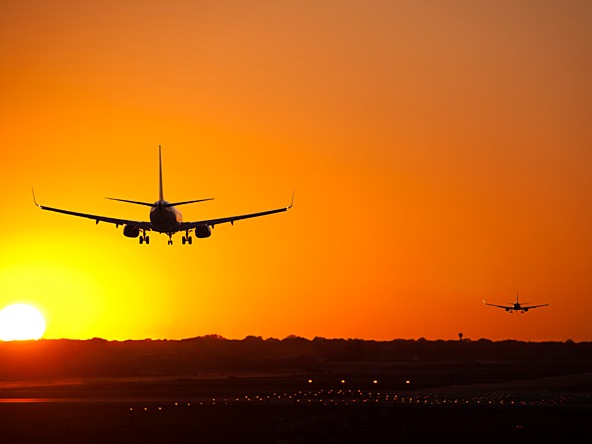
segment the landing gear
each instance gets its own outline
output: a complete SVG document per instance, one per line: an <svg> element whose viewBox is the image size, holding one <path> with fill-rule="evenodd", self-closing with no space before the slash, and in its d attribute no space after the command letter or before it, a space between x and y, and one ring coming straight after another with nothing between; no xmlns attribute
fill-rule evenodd
<svg viewBox="0 0 592 444"><path fill-rule="evenodd" d="M189 231L187 231L185 236L182 237L182 244L185 245L187 243L191 245L192 243L192 238L189 234Z"/></svg>
<svg viewBox="0 0 592 444"><path fill-rule="evenodd" d="M168 243L168 245L173 245L172 237L173 233L168 233L169 238Z"/></svg>
<svg viewBox="0 0 592 444"><path fill-rule="evenodd" d="M142 231L142 233L139 237L139 243L142 244L145 242L147 244L151 243L150 242L150 238L145 233L145 231Z"/></svg>

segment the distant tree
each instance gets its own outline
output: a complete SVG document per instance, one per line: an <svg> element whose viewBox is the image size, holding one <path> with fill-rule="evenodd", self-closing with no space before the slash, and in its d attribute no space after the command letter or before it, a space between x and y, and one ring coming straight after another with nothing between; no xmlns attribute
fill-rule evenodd
<svg viewBox="0 0 592 444"><path fill-rule="evenodd" d="M245 342L262 342L263 340L264 339L260 336L248 335L250 336L246 336L243 340Z"/></svg>
<svg viewBox="0 0 592 444"><path fill-rule="evenodd" d="M460 341L464 340L463 339L463 334L461 331L459 334L458 332L459 340Z"/></svg>
<svg viewBox="0 0 592 444"><path fill-rule="evenodd" d="M305 339L301 337L296 335L290 334L292 335L285 336L287 337L283 339Z"/></svg>
<svg viewBox="0 0 592 444"><path fill-rule="evenodd" d="M205 339L209 339L222 340L226 339L222 336L217 334L208 334L203 337Z"/></svg>

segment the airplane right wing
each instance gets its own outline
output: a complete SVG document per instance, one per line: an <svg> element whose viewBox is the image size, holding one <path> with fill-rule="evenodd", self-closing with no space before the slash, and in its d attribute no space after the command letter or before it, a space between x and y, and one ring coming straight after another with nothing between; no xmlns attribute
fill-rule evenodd
<svg viewBox="0 0 592 444"><path fill-rule="evenodd" d="M288 209L292 208L294 200L294 194L293 194L291 203L289 206L276 209L253 213L241 215L219 218L199 221L191 222L182 222L180 225L180 231L188 230L202 226L206 226L213 227L216 225L229 222L232 224L236 221L251 218L259 217L263 216L287 211Z"/></svg>
<svg viewBox="0 0 592 444"><path fill-rule="evenodd" d="M536 308L545 306L549 306L549 304L538 304L540 305L526 306L522 306L522 309L527 310Z"/></svg>

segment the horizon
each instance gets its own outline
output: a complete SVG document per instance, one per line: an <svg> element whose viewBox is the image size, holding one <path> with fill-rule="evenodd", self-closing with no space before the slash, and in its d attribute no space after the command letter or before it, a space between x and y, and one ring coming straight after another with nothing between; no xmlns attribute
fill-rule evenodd
<svg viewBox="0 0 592 444"><path fill-rule="evenodd" d="M283 338L275 337L267 337L248 335L241 338L230 338L215 334L206 334L203 335L173 339L167 338L151 338L109 339L100 337L84 338L46 338L18 340L0 341L0 343L21 343L25 342L29 343L40 342L63 341L76 341L87 342L91 341L120 342L164 341L177 342L200 339L210 340L242 341L254 339L264 341L281 341L296 339L301 339L311 342L316 340L339 341L355 341L384 343L389 342L402 341L425 342L490 342L494 343L501 342L517 342L539 344L545 343L580 344L588 343L592 341L575 341L571 339L559 340L549 340L539 341L523 340L510 338L493 340L485 337L475 338L465 337L453 339L437 339L420 337L418 338L402 338L380 339L345 337L331 337L315 336L311 338L294 335L289 335Z"/></svg>

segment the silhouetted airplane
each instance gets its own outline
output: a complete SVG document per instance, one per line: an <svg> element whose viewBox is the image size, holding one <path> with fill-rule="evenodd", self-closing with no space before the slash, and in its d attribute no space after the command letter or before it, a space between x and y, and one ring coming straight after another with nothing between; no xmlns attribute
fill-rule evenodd
<svg viewBox="0 0 592 444"><path fill-rule="evenodd" d="M182 239L182 243L192 244L191 229L197 238L206 238L210 236L212 228L216 225L229 222L232 224L238 220L263 216L286 211L292 207L294 199L293 193L291 205L286 207L260 212L220 218L203 220L194 222L183 222L181 212L177 210L175 206L211 200L211 198L170 203L164 200L163 193L161 150L159 145L159 200L153 203L111 198L108 199L151 207L150 214L150 222L127 220L76 212L39 205L36 201L33 189L34 203L41 209L95 220L97 224L101 222L111 223L117 226L124 225L123 234L127 237L134 238L139 237L139 242L149 244L150 239L146 232L151 231L168 234L169 238L168 244L172 245L172 235L178 232L186 232Z"/></svg>
<svg viewBox="0 0 592 444"><path fill-rule="evenodd" d="M518 300L518 291L517 293L516 302L511 305L503 305L493 304L487 303L484 299L483 302L484 304L500 308L502 308L511 313L514 311L519 311L522 313L529 311L527 310L550 305L548 304L543 304L527 306L521 305Z"/></svg>

